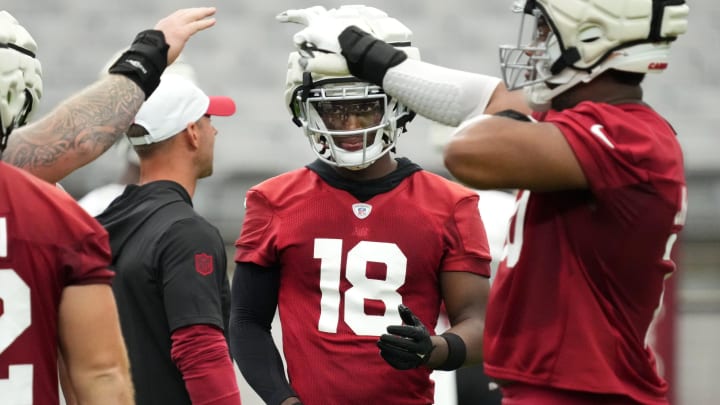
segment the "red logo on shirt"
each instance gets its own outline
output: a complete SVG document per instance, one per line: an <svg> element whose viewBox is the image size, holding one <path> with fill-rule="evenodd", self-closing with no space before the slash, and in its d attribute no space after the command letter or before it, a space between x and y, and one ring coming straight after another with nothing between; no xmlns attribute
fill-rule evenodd
<svg viewBox="0 0 720 405"><path fill-rule="evenodd" d="M213 261L213 257L210 255L204 253L200 253L195 255L195 268L198 273L204 276L210 275L214 271Z"/></svg>

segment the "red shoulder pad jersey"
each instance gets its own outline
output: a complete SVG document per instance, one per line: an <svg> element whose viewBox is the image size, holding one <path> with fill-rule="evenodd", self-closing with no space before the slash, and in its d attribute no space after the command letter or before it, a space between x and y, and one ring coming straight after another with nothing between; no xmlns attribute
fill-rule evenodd
<svg viewBox="0 0 720 405"><path fill-rule="evenodd" d="M440 272L457 271L476 273L489 278L490 256L484 229L479 215L477 193L431 173L419 171L406 178L394 189L375 196L365 203L360 203L349 193L332 187L309 169L303 168L271 179L249 190L246 200L246 214L241 234L237 242L236 262L252 262L262 266L281 266L279 305L284 352L291 384L305 404L428 404L433 402L433 387L427 367L402 372L395 370L381 358L376 342L387 326L402 323L396 307L401 303L407 304L430 330L434 330L441 305L439 280Z"/></svg>
<svg viewBox="0 0 720 405"><path fill-rule="evenodd" d="M484 339L485 371L492 377L563 389L626 395L643 404L666 404L667 383L656 373L655 361L646 339L649 326L661 302L664 280L676 268L671 259L672 248L685 221L686 191L682 152L673 130L665 120L647 106L637 104L613 105L585 102L572 109L535 115L538 120L555 124L566 137L589 182L590 190L536 193L523 191L518 195L516 213L512 220L504 256L491 292Z"/></svg>
<svg viewBox="0 0 720 405"><path fill-rule="evenodd" d="M0 162L0 404L17 403L58 404L57 344L58 308L64 286L97 283L110 284L113 272L108 269L111 254L105 229L91 217L65 192L12 166Z"/></svg>

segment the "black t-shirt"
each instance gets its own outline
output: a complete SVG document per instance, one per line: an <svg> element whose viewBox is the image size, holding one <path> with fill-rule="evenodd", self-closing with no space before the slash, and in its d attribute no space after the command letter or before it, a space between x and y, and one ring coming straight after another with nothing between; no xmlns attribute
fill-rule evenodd
<svg viewBox="0 0 720 405"><path fill-rule="evenodd" d="M117 273L113 283L123 333L130 357L132 374L137 404L191 404L181 375L171 358L171 333L178 328L199 324L213 325L226 331L229 319L230 293L224 244L218 230L195 212L190 197L182 186L170 181L159 181L140 186L131 185L97 218L109 232L113 258L112 267Z"/></svg>

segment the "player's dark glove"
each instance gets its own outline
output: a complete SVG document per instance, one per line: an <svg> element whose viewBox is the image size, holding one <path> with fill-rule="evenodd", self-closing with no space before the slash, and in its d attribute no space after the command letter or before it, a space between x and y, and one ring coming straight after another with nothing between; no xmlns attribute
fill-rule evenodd
<svg viewBox="0 0 720 405"><path fill-rule="evenodd" d="M404 325L392 325L387 327L388 334L383 334L377 342L382 357L392 366L397 369L404 370L416 368L427 363L434 348L430 337L430 333L420 320L416 317L408 307L400 304L398 309Z"/></svg>
<svg viewBox="0 0 720 405"><path fill-rule="evenodd" d="M160 77L167 65L167 59L169 46L166 42L163 32L158 30L146 30L141 32L137 35L129 49L120 56L109 69L109 73L124 75L136 83L144 92L147 99L159 85L160 81Z"/></svg>
<svg viewBox="0 0 720 405"><path fill-rule="evenodd" d="M402 51L355 26L349 26L341 32L338 38L341 49L341 54L345 57L349 70L354 76L379 86L383 85L383 79L388 69L397 65L407 59L407 55Z"/></svg>

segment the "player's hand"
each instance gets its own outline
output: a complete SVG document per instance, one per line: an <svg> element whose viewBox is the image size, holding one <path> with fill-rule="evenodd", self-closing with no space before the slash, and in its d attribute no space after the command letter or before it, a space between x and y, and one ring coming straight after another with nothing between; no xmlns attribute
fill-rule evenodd
<svg viewBox="0 0 720 405"><path fill-rule="evenodd" d="M216 13L216 7L199 7L195 8L187 8L178 10L158 21L154 28L163 32L165 40L169 47L167 66L175 61L189 39L193 35L214 25L216 21L212 16Z"/></svg>
<svg viewBox="0 0 720 405"><path fill-rule="evenodd" d="M312 56L313 51L317 50L321 52L338 54L342 53L338 37L347 27L354 26L374 36L390 43L404 43L409 42L412 35L410 29L396 19L388 16L385 12L379 9L362 5L345 5L338 8L327 10L321 6L317 6L304 9L293 9L287 10L277 15L276 19L281 22L300 24L306 26L293 36L293 41L300 52L305 52Z"/></svg>
<svg viewBox="0 0 720 405"><path fill-rule="evenodd" d="M380 349L382 357L392 366L397 369L406 370L418 367L427 363L434 348L431 340L430 333L420 320L416 317L408 307L400 304L398 310L403 321L404 325L392 325L387 327L387 334L383 334L378 341L377 344Z"/></svg>
<svg viewBox="0 0 720 405"><path fill-rule="evenodd" d="M293 40L302 58L301 62L305 71L328 75L340 76L352 74L359 78L381 85L382 80L388 68L393 66L405 59L405 54L388 44L396 43L409 44L412 34L411 30L396 19L388 16L385 12L376 8L359 5L347 5L328 10L320 6L303 9L287 10L276 17L279 21L299 24L306 26L294 35ZM367 41L357 41L364 37L379 43L387 42L378 46L369 46ZM347 36L347 31L350 27L356 35ZM376 54L369 55L371 49L375 49Z"/></svg>
<svg viewBox="0 0 720 405"><path fill-rule="evenodd" d="M359 5L353 5L327 10L322 5L303 9L293 9L287 10L277 15L276 19L281 22L295 23L306 26L293 36L293 41L300 52L312 57L314 51L329 53L340 54L341 49L338 40L338 36L346 27L354 25L368 32L372 32L372 28L367 22L374 19L387 18L387 13L375 8Z"/></svg>

